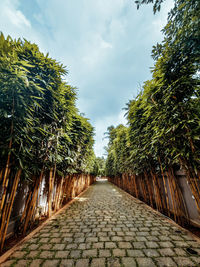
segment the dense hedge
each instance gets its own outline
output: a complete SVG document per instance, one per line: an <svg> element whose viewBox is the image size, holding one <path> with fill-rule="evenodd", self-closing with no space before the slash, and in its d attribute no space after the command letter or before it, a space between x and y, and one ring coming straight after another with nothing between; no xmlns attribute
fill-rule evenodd
<svg viewBox="0 0 200 267"><path fill-rule="evenodd" d="M48 177L49 217L51 213L51 203L53 188L55 177L65 177L69 174L74 173L89 173L94 174L95 156L93 150L93 142L94 130L89 121L80 114L76 106L76 89L65 82L65 77L67 72L64 66L53 59L39 51L38 46L25 40L13 40L8 36L6 39L1 32L0 39L0 147L0 241L2 249L15 196L19 181L25 179L30 181L30 187L32 191L29 195L30 207L26 206L27 212L27 216L31 214L35 207L38 189L44 176Z"/></svg>
<svg viewBox="0 0 200 267"><path fill-rule="evenodd" d="M200 22L199 18L200 10L200 1L196 0L176 0L173 8L168 15L168 20L167 24L163 30L164 36L163 42L153 47L152 55L155 61L154 67L152 69L152 79L145 82L141 91L138 96L127 104L127 110L128 128L122 125L108 128L109 141L108 148L108 156L106 164L106 172L108 176L117 176L126 173L132 173L137 175L141 175L145 173L163 175L165 171L183 168L186 172L188 181L196 201L197 206L200 212L200 101L200 81L199 77L200 71Z"/></svg>

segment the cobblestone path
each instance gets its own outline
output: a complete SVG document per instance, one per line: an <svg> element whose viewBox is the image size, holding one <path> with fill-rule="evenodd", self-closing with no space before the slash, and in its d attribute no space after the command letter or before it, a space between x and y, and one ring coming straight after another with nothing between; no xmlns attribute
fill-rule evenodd
<svg viewBox="0 0 200 267"><path fill-rule="evenodd" d="M200 242L196 241L191 235L170 223L162 216L151 211L146 205L139 201L135 200L130 196L121 190L107 182L99 181L93 185L79 198L74 202L64 211L53 220L52 220L32 238L21 246L2 266L17 266L21 267L26 266L36 267L40 266L45 267L55 266L96 267L108 267L127 266L125 267L144 266L148 267L155 266L200 266ZM187 252L187 248L193 248L199 255L191 255Z"/></svg>

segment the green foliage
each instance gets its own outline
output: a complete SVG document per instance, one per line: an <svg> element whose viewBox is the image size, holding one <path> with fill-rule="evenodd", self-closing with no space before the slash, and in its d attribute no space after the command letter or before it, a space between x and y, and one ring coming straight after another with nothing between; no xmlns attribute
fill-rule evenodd
<svg viewBox="0 0 200 267"><path fill-rule="evenodd" d="M132 171L137 174L142 173L146 170L150 170L160 171L159 159L161 159L163 167L180 165L187 169L192 168L197 173L200 168L200 153L199 149L200 145L200 84L199 80L200 66L200 22L199 18L200 10L200 1L196 0L176 0L175 5L169 14L167 24L163 30L165 37L162 44L157 44L153 49L152 54L155 61L154 67L152 71L152 79L144 83L143 88L138 97L128 103L127 114L127 118L129 123L128 136L125 143L125 134L120 135L121 128L111 129L109 137L108 156L106 165L107 174L114 175L123 173L125 171ZM120 161L120 156L123 150L128 150L127 157ZM121 146L122 151L118 150Z"/></svg>
<svg viewBox="0 0 200 267"><path fill-rule="evenodd" d="M75 104L76 98L76 89L65 82L63 78L67 73L66 69L59 63L40 52L38 46L25 40L12 40L9 36L5 39L4 35L1 32L0 39L0 125L1 129L0 138L0 167L3 168L6 164L9 153L11 157L10 165L14 168L22 168L26 177L29 178L33 175L39 173L42 168L50 169L51 167L57 165L56 169L59 175L74 172L91 172L93 167L89 165L93 162L94 155L93 148L94 139L93 141L94 130L88 120L79 114Z"/></svg>
<svg viewBox="0 0 200 267"><path fill-rule="evenodd" d="M153 10L154 14L159 11L160 11L161 7L161 4L166 0L136 0L135 2L137 6L137 8L138 10L140 6L144 4L149 4L149 3L153 4Z"/></svg>
<svg viewBox="0 0 200 267"><path fill-rule="evenodd" d="M96 157L94 161L93 170L92 174L94 174L96 176L105 176L105 158L103 157Z"/></svg>

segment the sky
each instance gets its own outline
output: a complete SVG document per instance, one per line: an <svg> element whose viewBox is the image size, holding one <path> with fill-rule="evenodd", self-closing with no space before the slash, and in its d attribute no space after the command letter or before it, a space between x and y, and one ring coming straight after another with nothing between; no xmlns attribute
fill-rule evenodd
<svg viewBox="0 0 200 267"><path fill-rule="evenodd" d="M24 38L38 45L41 51L45 53L49 52L50 56L63 64L67 68L68 72L66 79L69 84L78 88L78 96L77 105L81 113L85 114L95 128L95 143L94 148L97 156L101 156L105 154L104 146L106 146L108 140L104 138L104 134L110 125L116 126L121 123L126 124L125 113L124 109L129 100L134 98L138 93L143 83L151 77L150 67L154 66L151 56L152 45L162 41L163 37L161 30L165 25L167 21L167 15L169 11L173 6L173 0L168 0L163 4L159 13L153 16L152 5L142 6L138 11L133 0L13 0L0 0L0 30L5 36L9 35L13 38Z"/></svg>

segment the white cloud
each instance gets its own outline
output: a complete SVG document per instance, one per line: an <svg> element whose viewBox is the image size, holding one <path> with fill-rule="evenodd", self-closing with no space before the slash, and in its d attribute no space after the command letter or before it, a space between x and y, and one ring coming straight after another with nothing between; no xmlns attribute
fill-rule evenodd
<svg viewBox="0 0 200 267"><path fill-rule="evenodd" d="M3 0L0 4L0 20L1 30L3 30L2 27L5 28L6 28L6 26L11 29L12 28L13 30L17 28L19 31L19 29L21 30L24 28L29 28L29 31L31 27L31 23L30 22L21 11L17 8L18 4L18 2L16 1L12 1L14 2Z"/></svg>
<svg viewBox="0 0 200 267"><path fill-rule="evenodd" d="M162 5L161 12L153 16L152 5L143 6L137 11L133 0L81 0L77 1L71 0L36 0L37 9L30 11L31 1L23 0L0 0L0 29L6 35L10 35L14 38L23 37L38 44L41 51L45 52L49 51L51 56L67 66L69 73L67 80L74 86L79 88L79 98L78 105L81 112L85 112L87 117L91 118L91 120L96 129L96 140L95 149L97 156L103 153L103 147L107 144L107 140L102 140L103 134L110 125L117 125L121 123L125 124L124 111L119 111L124 107L126 102L134 95L138 88L138 83L142 83L150 77L149 67L153 64L150 56L152 45L162 40L161 29L166 22L167 13L174 0L168 0ZM27 6L25 9L20 8L20 3Z"/></svg>

